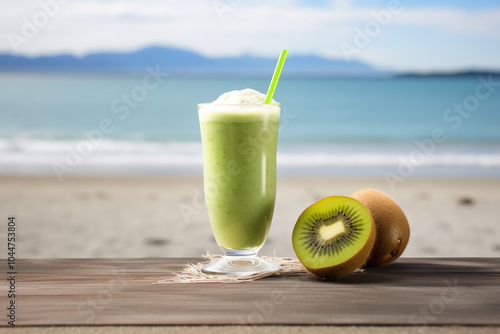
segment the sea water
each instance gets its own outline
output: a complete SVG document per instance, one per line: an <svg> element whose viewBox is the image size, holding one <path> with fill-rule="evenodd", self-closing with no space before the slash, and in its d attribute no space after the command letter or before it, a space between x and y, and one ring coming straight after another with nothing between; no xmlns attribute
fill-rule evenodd
<svg viewBox="0 0 500 334"><path fill-rule="evenodd" d="M451 78L406 77L394 78L281 78L274 98L282 103L278 148L278 174L313 174L382 176L386 175L413 176L445 176L500 177L500 86L484 86L484 81L500 82L499 77L483 77ZM47 174L61 177L85 174L131 175L184 173L202 175L202 150L196 104L233 89L253 88L265 92L270 79L226 78L186 78L166 77L154 87L144 85L144 74L126 75L4 74L0 75L0 174Z"/></svg>

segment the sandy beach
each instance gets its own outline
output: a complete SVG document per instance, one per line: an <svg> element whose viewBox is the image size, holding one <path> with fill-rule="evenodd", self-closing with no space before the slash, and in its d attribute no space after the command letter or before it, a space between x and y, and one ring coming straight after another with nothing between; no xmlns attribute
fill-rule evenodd
<svg viewBox="0 0 500 334"><path fill-rule="evenodd" d="M201 177L172 176L164 177L72 177L60 183L55 177L15 177L1 176L0 181L0 210L6 220L9 215L16 215L18 237L17 252L19 258L85 258L198 257L207 251L221 253L212 235L202 198L203 185ZM276 207L269 237L260 255L294 256L290 237L296 219L305 208L320 198L333 195L346 195L365 187L373 187L386 192L396 199L407 215L411 228L410 242L403 256L410 257L477 257L500 256L500 179L408 179L392 192L384 179L378 179L289 176L278 178ZM6 231L0 231L4 239Z"/></svg>

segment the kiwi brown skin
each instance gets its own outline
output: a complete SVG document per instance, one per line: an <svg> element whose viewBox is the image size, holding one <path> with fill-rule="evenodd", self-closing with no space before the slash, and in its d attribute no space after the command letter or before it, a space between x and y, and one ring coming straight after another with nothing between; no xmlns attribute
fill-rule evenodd
<svg viewBox="0 0 500 334"><path fill-rule="evenodd" d="M349 196L363 204L369 211L375 224L376 232L375 244L369 257L365 264L365 267L372 268L385 266L391 263L400 257L408 243L410 235L410 229L407 218L401 208L389 195L377 190L368 188L357 191Z"/></svg>
<svg viewBox="0 0 500 334"><path fill-rule="evenodd" d="M362 248L356 255L343 263L337 265L332 267L317 268L317 269L305 266L306 269L313 274L323 279L328 280L333 280L345 277L351 274L356 270L364 266L371 253L376 237L375 229L376 228L372 227L372 232Z"/></svg>

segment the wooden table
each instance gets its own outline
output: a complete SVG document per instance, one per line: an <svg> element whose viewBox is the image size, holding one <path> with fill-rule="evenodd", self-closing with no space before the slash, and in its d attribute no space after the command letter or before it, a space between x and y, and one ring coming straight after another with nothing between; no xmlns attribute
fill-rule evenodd
<svg viewBox="0 0 500 334"><path fill-rule="evenodd" d="M366 271L335 282L322 281L308 274L292 277L276 277L238 284L205 283L191 284L170 284L152 285L156 281L169 277L189 262L196 262L201 259L170 258L166 259L75 259L17 260L16 275L16 326L37 325L216 325L239 324L266 325L396 325L408 326L419 325L477 325L500 326L500 258L402 258L388 267ZM7 325L4 313L9 301L3 283L0 305L3 310L1 326ZM6 260L0 260L1 268L7 268Z"/></svg>

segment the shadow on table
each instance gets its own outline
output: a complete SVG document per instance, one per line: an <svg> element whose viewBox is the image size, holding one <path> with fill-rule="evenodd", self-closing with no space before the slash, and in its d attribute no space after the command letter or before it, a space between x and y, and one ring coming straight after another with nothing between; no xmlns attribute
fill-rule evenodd
<svg viewBox="0 0 500 334"><path fill-rule="evenodd" d="M480 264L474 261L474 258L460 258L455 259L451 258L437 258L435 259L420 259L416 262L409 258L402 261L397 261L385 267L365 269L361 272L356 272L346 277L331 281L322 280L310 274L300 278L304 280L322 282L326 284L368 284L375 285L408 286L409 284L415 286L442 286L443 279L453 280L458 279L458 286L468 287L475 286L492 286L497 284L500 277L500 270L498 267L498 259L491 258L491 264L486 267L484 261ZM421 279L425 276L425 280Z"/></svg>

